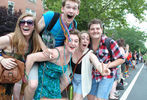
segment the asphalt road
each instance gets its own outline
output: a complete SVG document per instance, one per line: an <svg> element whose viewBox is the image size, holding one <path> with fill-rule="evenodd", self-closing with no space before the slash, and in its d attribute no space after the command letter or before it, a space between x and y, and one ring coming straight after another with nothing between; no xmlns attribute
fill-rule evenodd
<svg viewBox="0 0 147 100"><path fill-rule="evenodd" d="M128 84L125 88L125 90L121 90L120 92L121 92L120 100L147 100L147 66L142 63L141 63L137 65L135 70L131 70L130 68L131 72L130 70L130 76L124 81L128 82Z"/></svg>

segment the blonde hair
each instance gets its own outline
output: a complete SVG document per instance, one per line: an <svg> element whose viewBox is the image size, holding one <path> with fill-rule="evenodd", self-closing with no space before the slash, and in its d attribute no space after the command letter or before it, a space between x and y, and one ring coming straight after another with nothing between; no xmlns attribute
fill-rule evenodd
<svg viewBox="0 0 147 100"><path fill-rule="evenodd" d="M20 25L20 20L21 20L25 17L29 17L27 16L32 17L33 17L34 23L34 30L31 37L32 37L32 44L33 42L32 47L33 47L32 51L33 53L39 51L41 48L38 37L39 35L39 33L37 33L37 26L36 19L33 15L28 13L25 13L23 14L19 17L17 21L16 26L14 33L14 36L12 38L12 44L15 49L16 49L16 53L19 54L24 55L25 53L25 49L27 45L27 42L21 31L20 27L19 23Z"/></svg>

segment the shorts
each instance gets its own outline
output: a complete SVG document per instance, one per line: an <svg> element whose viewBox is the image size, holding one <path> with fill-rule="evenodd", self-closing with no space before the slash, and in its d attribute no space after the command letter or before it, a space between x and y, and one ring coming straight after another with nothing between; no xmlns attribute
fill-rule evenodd
<svg viewBox="0 0 147 100"><path fill-rule="evenodd" d="M38 63L34 63L33 67L32 67L28 76L28 80L38 80Z"/></svg>
<svg viewBox="0 0 147 100"><path fill-rule="evenodd" d="M92 95L96 96L98 98L104 99L108 99L110 91L111 91L114 80L114 76L113 78L105 79L104 78L100 81L98 82L97 83L95 79L92 80L92 86L91 90L89 94Z"/></svg>
<svg viewBox="0 0 147 100"><path fill-rule="evenodd" d="M72 81L73 87L73 92L78 94L82 94L82 85L81 78L81 74L74 74L74 77Z"/></svg>

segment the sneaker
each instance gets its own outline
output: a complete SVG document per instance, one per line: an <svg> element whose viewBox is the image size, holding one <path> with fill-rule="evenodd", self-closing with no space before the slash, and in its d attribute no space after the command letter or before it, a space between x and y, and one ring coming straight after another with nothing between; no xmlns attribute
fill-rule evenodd
<svg viewBox="0 0 147 100"><path fill-rule="evenodd" d="M125 80L125 78L123 76L121 79Z"/></svg>
<svg viewBox="0 0 147 100"><path fill-rule="evenodd" d="M120 96L120 92L119 91L115 91L114 93L116 97L119 97Z"/></svg>
<svg viewBox="0 0 147 100"><path fill-rule="evenodd" d="M128 84L129 83L125 82L124 81L123 86L127 86Z"/></svg>

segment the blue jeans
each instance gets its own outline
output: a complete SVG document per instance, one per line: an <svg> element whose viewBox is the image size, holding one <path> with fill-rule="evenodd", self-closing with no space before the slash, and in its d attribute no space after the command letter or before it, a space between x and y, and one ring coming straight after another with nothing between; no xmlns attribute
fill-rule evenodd
<svg viewBox="0 0 147 100"><path fill-rule="evenodd" d="M113 78L105 79L104 78L100 81L98 82L97 83L95 79L92 80L92 86L91 90L89 94L92 95L96 96L98 98L104 99L108 99L110 91L111 91L114 80L114 76Z"/></svg>
<svg viewBox="0 0 147 100"><path fill-rule="evenodd" d="M81 80L81 74L74 74L74 77L72 81L73 87L73 89L74 93L81 94L82 94L82 87L81 83L82 85Z"/></svg>

